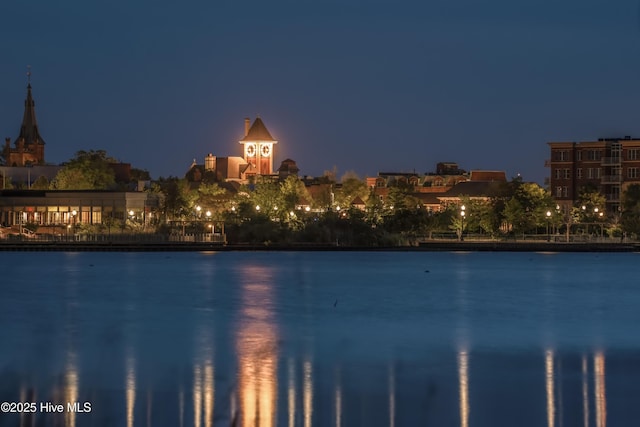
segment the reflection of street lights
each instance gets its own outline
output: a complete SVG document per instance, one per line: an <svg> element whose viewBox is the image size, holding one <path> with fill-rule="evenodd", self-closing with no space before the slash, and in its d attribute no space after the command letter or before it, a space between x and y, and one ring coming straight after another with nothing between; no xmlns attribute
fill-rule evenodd
<svg viewBox="0 0 640 427"><path fill-rule="evenodd" d="M465 212L466 208L463 204L460 208L461 226L460 231L460 235L459 239L460 241L464 241L464 235L463 237L464 230L464 226Z"/></svg>
<svg viewBox="0 0 640 427"><path fill-rule="evenodd" d="M551 212L549 211L546 212L547 224L547 242L550 242L550 226Z"/></svg>

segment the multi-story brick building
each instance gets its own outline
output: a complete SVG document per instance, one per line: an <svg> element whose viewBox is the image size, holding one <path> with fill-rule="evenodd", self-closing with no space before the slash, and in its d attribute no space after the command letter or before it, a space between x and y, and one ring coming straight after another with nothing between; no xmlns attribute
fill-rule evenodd
<svg viewBox="0 0 640 427"><path fill-rule="evenodd" d="M551 158L545 162L545 166L550 168L550 175L549 184L552 195L559 205L565 207L571 206L576 202L583 187L591 185L599 190L606 200L606 209L610 214L619 211L621 197L627 186L633 183L640 183L640 139L625 136L624 138L601 138L596 141L574 142L549 142Z"/></svg>

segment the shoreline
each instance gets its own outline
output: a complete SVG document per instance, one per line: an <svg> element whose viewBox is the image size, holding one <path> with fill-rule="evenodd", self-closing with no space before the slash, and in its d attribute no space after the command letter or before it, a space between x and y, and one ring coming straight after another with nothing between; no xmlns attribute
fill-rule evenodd
<svg viewBox="0 0 640 427"><path fill-rule="evenodd" d="M392 246L384 247L346 246L307 244L241 244L225 245L221 243L199 242L50 242L30 242L0 242L0 252L183 252L222 251L335 251L394 252L419 251L430 252L464 251L475 252L640 252L640 243L550 242L514 242L480 241L463 242L431 241L423 242L416 246Z"/></svg>

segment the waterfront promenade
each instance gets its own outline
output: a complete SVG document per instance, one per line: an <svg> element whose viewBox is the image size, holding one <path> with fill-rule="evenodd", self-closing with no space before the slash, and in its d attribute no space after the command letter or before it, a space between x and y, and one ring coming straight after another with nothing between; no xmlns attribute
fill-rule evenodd
<svg viewBox="0 0 640 427"><path fill-rule="evenodd" d="M10 241L0 241L0 251L63 251L148 252L221 251L380 251L483 251L506 252L640 252L640 243L632 242L627 243L610 241L604 242L568 242L524 241L449 241L439 240L425 241L413 246L354 246L311 244L305 243L279 244L225 244L221 242L184 242L162 241L47 241Z"/></svg>

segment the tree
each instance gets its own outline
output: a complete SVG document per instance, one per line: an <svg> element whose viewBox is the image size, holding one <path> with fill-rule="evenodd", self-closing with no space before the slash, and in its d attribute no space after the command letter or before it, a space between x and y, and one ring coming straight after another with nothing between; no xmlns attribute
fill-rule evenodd
<svg viewBox="0 0 640 427"><path fill-rule="evenodd" d="M266 180L256 183L253 191L249 193L250 199L256 211L272 219L279 218L285 211L286 213L284 200L278 183Z"/></svg>
<svg viewBox="0 0 640 427"><path fill-rule="evenodd" d="M283 212L288 212L293 211L302 200L310 200L310 196L303 182L295 176L288 176L280 185L281 198L283 205Z"/></svg>
<svg viewBox="0 0 640 427"><path fill-rule="evenodd" d="M631 184L625 190L622 197L622 214L620 222L623 232L635 234L636 236L640 235L640 184Z"/></svg>
<svg viewBox="0 0 640 427"><path fill-rule="evenodd" d="M197 195L194 203L202 207L205 212L210 211L212 215L218 217L228 208L229 200L226 190L215 183L201 183L197 189L196 193Z"/></svg>
<svg viewBox="0 0 640 427"><path fill-rule="evenodd" d="M45 176L40 176L32 183L31 188L31 189L38 190L45 190L49 189L50 184L48 180Z"/></svg>
<svg viewBox="0 0 640 427"><path fill-rule="evenodd" d="M366 222L372 226L375 227L382 222L384 213L384 205L380 197L375 194L374 189L371 189L365 203L365 218Z"/></svg>
<svg viewBox="0 0 640 427"><path fill-rule="evenodd" d="M519 178L515 178L510 184L512 191L511 197L505 202L502 214L506 222L510 225L513 232L518 233L525 233L535 230L539 227L546 227L546 212L553 208L554 204L553 200L549 192L535 183L525 183Z"/></svg>
<svg viewBox="0 0 640 427"><path fill-rule="evenodd" d="M56 175L51 184L52 189L65 190L100 190L113 188L115 185L115 174L109 164L117 161L108 156L105 150L78 151L74 158L65 163L62 168Z"/></svg>
<svg viewBox="0 0 640 427"><path fill-rule="evenodd" d="M353 201L358 197L364 201L368 198L369 191L365 183L353 172L346 172L341 179L341 185L334 193L334 205L344 209L348 209Z"/></svg>
<svg viewBox="0 0 640 427"><path fill-rule="evenodd" d="M154 191L159 191L162 195L161 206L161 210L166 218L175 220L186 219L190 217L194 212L195 202L197 199L197 192L191 190L187 180L173 177L167 178L160 178Z"/></svg>

